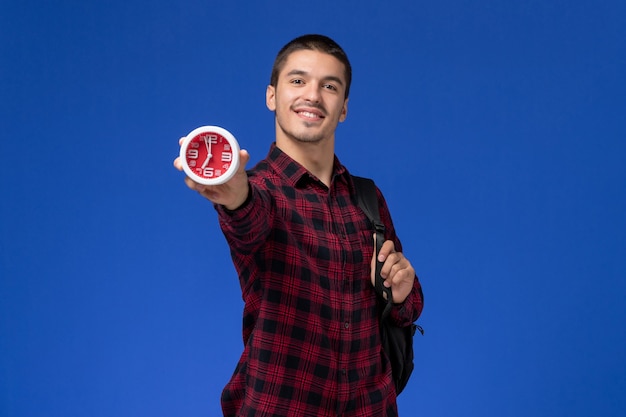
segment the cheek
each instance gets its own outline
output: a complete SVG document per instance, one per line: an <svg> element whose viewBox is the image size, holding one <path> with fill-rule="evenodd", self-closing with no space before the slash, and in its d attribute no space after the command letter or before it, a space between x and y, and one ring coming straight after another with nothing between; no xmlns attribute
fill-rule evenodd
<svg viewBox="0 0 626 417"><path fill-rule="evenodd" d="M343 122L346 116L346 113L343 106L340 106L336 108L334 114L336 114L337 121L342 122Z"/></svg>
<svg viewBox="0 0 626 417"><path fill-rule="evenodd" d="M273 101L274 105L274 111L279 112L284 112L289 110L289 104L290 102L288 98L283 95L281 96L275 96Z"/></svg>

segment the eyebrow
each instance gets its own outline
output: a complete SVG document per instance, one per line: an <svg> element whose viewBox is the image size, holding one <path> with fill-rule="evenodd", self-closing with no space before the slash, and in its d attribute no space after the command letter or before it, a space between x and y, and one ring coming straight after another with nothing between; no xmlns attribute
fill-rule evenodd
<svg viewBox="0 0 626 417"><path fill-rule="evenodd" d="M332 81L336 82L342 86L344 85L344 83L341 78L331 75L329 75L322 78L322 79L326 81ZM305 76L309 74L307 71L295 69L290 71L286 74L286 76L290 76L297 75Z"/></svg>

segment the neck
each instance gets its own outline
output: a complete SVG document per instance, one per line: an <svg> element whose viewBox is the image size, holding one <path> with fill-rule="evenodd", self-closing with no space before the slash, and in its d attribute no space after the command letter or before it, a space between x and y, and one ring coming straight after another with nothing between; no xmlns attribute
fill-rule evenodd
<svg viewBox="0 0 626 417"><path fill-rule="evenodd" d="M316 142L304 142L291 139L277 137L276 146L280 149L310 172L327 186L330 187L334 161L334 140L324 140Z"/></svg>

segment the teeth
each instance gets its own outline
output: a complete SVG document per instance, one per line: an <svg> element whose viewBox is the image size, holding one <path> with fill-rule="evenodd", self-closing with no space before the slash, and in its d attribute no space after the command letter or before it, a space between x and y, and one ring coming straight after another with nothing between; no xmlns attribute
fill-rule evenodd
<svg viewBox="0 0 626 417"><path fill-rule="evenodd" d="M303 111L299 113L305 117L312 118L318 118L318 115L315 114L310 112Z"/></svg>

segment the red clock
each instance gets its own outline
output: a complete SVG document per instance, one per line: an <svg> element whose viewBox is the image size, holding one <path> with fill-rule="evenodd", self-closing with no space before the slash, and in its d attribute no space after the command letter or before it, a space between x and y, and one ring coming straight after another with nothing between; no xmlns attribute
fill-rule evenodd
<svg viewBox="0 0 626 417"><path fill-rule="evenodd" d="M180 150L180 157L184 171L192 180L204 185L218 185L227 182L236 172L239 166L239 146L234 136L223 128L215 126L202 126L190 132L182 142Z"/></svg>

